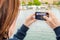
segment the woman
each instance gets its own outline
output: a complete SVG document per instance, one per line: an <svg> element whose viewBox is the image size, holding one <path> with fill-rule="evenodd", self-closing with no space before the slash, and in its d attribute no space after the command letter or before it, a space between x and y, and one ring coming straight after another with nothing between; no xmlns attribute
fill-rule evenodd
<svg viewBox="0 0 60 40"><path fill-rule="evenodd" d="M21 29L19 29L12 39L9 39L10 34L9 36L10 31L8 30L11 30L12 27L14 27L16 19L18 13L19 5L19 0L0 0L0 40L23 40L25 36L28 29L29 29L29 25L31 25L35 20L33 16L34 16L34 14L29 16L26 20L24 24L22 25Z"/></svg>
<svg viewBox="0 0 60 40"><path fill-rule="evenodd" d="M35 17L34 19L35 14L33 14L28 17L27 18L25 22L22 26L13 37L12 39L9 39L9 29L10 29L15 26L12 24L15 24L15 21L17 16L19 5L19 0L0 0L0 40L23 40L26 35L27 30L28 32L29 27L32 23L36 21ZM43 17L45 18L47 23L49 24L52 29L54 29L55 32L57 37L57 40L60 40L60 26L58 21L54 15L52 13L48 12L49 13L49 17L45 16Z"/></svg>

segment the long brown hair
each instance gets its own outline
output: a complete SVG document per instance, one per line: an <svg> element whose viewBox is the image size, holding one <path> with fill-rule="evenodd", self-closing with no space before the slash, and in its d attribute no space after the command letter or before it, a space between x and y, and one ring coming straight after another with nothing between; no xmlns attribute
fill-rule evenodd
<svg viewBox="0 0 60 40"><path fill-rule="evenodd" d="M0 0L0 40L4 40L3 39L6 35L7 37L6 33L10 27L16 17L18 13L19 4L19 0Z"/></svg>

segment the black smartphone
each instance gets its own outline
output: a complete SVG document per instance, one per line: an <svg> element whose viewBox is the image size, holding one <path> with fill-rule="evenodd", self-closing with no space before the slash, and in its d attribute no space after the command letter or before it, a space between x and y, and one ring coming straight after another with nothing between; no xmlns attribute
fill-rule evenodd
<svg viewBox="0 0 60 40"><path fill-rule="evenodd" d="M49 18L49 14L46 12L35 12L35 19L40 20L46 20L42 17L44 16L48 16Z"/></svg>

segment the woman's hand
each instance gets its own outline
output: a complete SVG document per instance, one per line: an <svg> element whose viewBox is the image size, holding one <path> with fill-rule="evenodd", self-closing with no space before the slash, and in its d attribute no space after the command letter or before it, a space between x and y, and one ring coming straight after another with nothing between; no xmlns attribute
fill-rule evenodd
<svg viewBox="0 0 60 40"><path fill-rule="evenodd" d="M49 11L48 14L49 12L49 17L45 16L44 15L44 19L46 19L47 24L50 25L51 28L53 29L59 26L60 26L60 24L58 20L53 13Z"/></svg>
<svg viewBox="0 0 60 40"><path fill-rule="evenodd" d="M29 27L32 23L36 21L35 16L35 14L31 14L33 15L28 16L25 21L24 25L26 25L29 29Z"/></svg>

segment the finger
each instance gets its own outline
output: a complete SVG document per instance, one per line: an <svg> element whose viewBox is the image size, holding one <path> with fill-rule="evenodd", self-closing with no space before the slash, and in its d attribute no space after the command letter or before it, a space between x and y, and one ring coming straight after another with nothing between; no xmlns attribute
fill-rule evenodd
<svg viewBox="0 0 60 40"><path fill-rule="evenodd" d="M48 11L49 15L49 16L53 21L53 23L54 21L56 25L56 19L57 19L55 15L50 11Z"/></svg>
<svg viewBox="0 0 60 40"><path fill-rule="evenodd" d="M50 11L47 11L50 17L54 19L56 18L54 14L49 10Z"/></svg>
<svg viewBox="0 0 60 40"><path fill-rule="evenodd" d="M28 16L27 19L31 19L32 18L33 19L34 14L32 14Z"/></svg>
<svg viewBox="0 0 60 40"><path fill-rule="evenodd" d="M31 16L35 16L35 14L31 14Z"/></svg>
<svg viewBox="0 0 60 40"><path fill-rule="evenodd" d="M47 16L43 16L44 19L46 19L46 21L49 21L49 18Z"/></svg>
<svg viewBox="0 0 60 40"><path fill-rule="evenodd" d="M51 22L46 21L47 24L52 28L53 28L53 24L49 23Z"/></svg>
<svg viewBox="0 0 60 40"><path fill-rule="evenodd" d="M45 21L49 22L51 24L55 25L53 21L46 16L43 17L47 20Z"/></svg>
<svg viewBox="0 0 60 40"><path fill-rule="evenodd" d="M56 23L57 19L55 15L50 11L48 11L50 16L53 21L53 23L54 21L56 25Z"/></svg>
<svg viewBox="0 0 60 40"><path fill-rule="evenodd" d="M34 23L36 20L37 19L34 19Z"/></svg>
<svg viewBox="0 0 60 40"><path fill-rule="evenodd" d="M37 20L35 19L33 20L31 20L30 23L31 24Z"/></svg>
<svg viewBox="0 0 60 40"><path fill-rule="evenodd" d="M35 16L35 14L31 14L31 16L30 14L28 18L34 18Z"/></svg>
<svg viewBox="0 0 60 40"><path fill-rule="evenodd" d="M34 19L33 18L32 23L36 21L36 19Z"/></svg>
<svg viewBox="0 0 60 40"><path fill-rule="evenodd" d="M56 26L54 22L50 21L52 22L47 21L46 22L51 28L55 28L55 26Z"/></svg>

